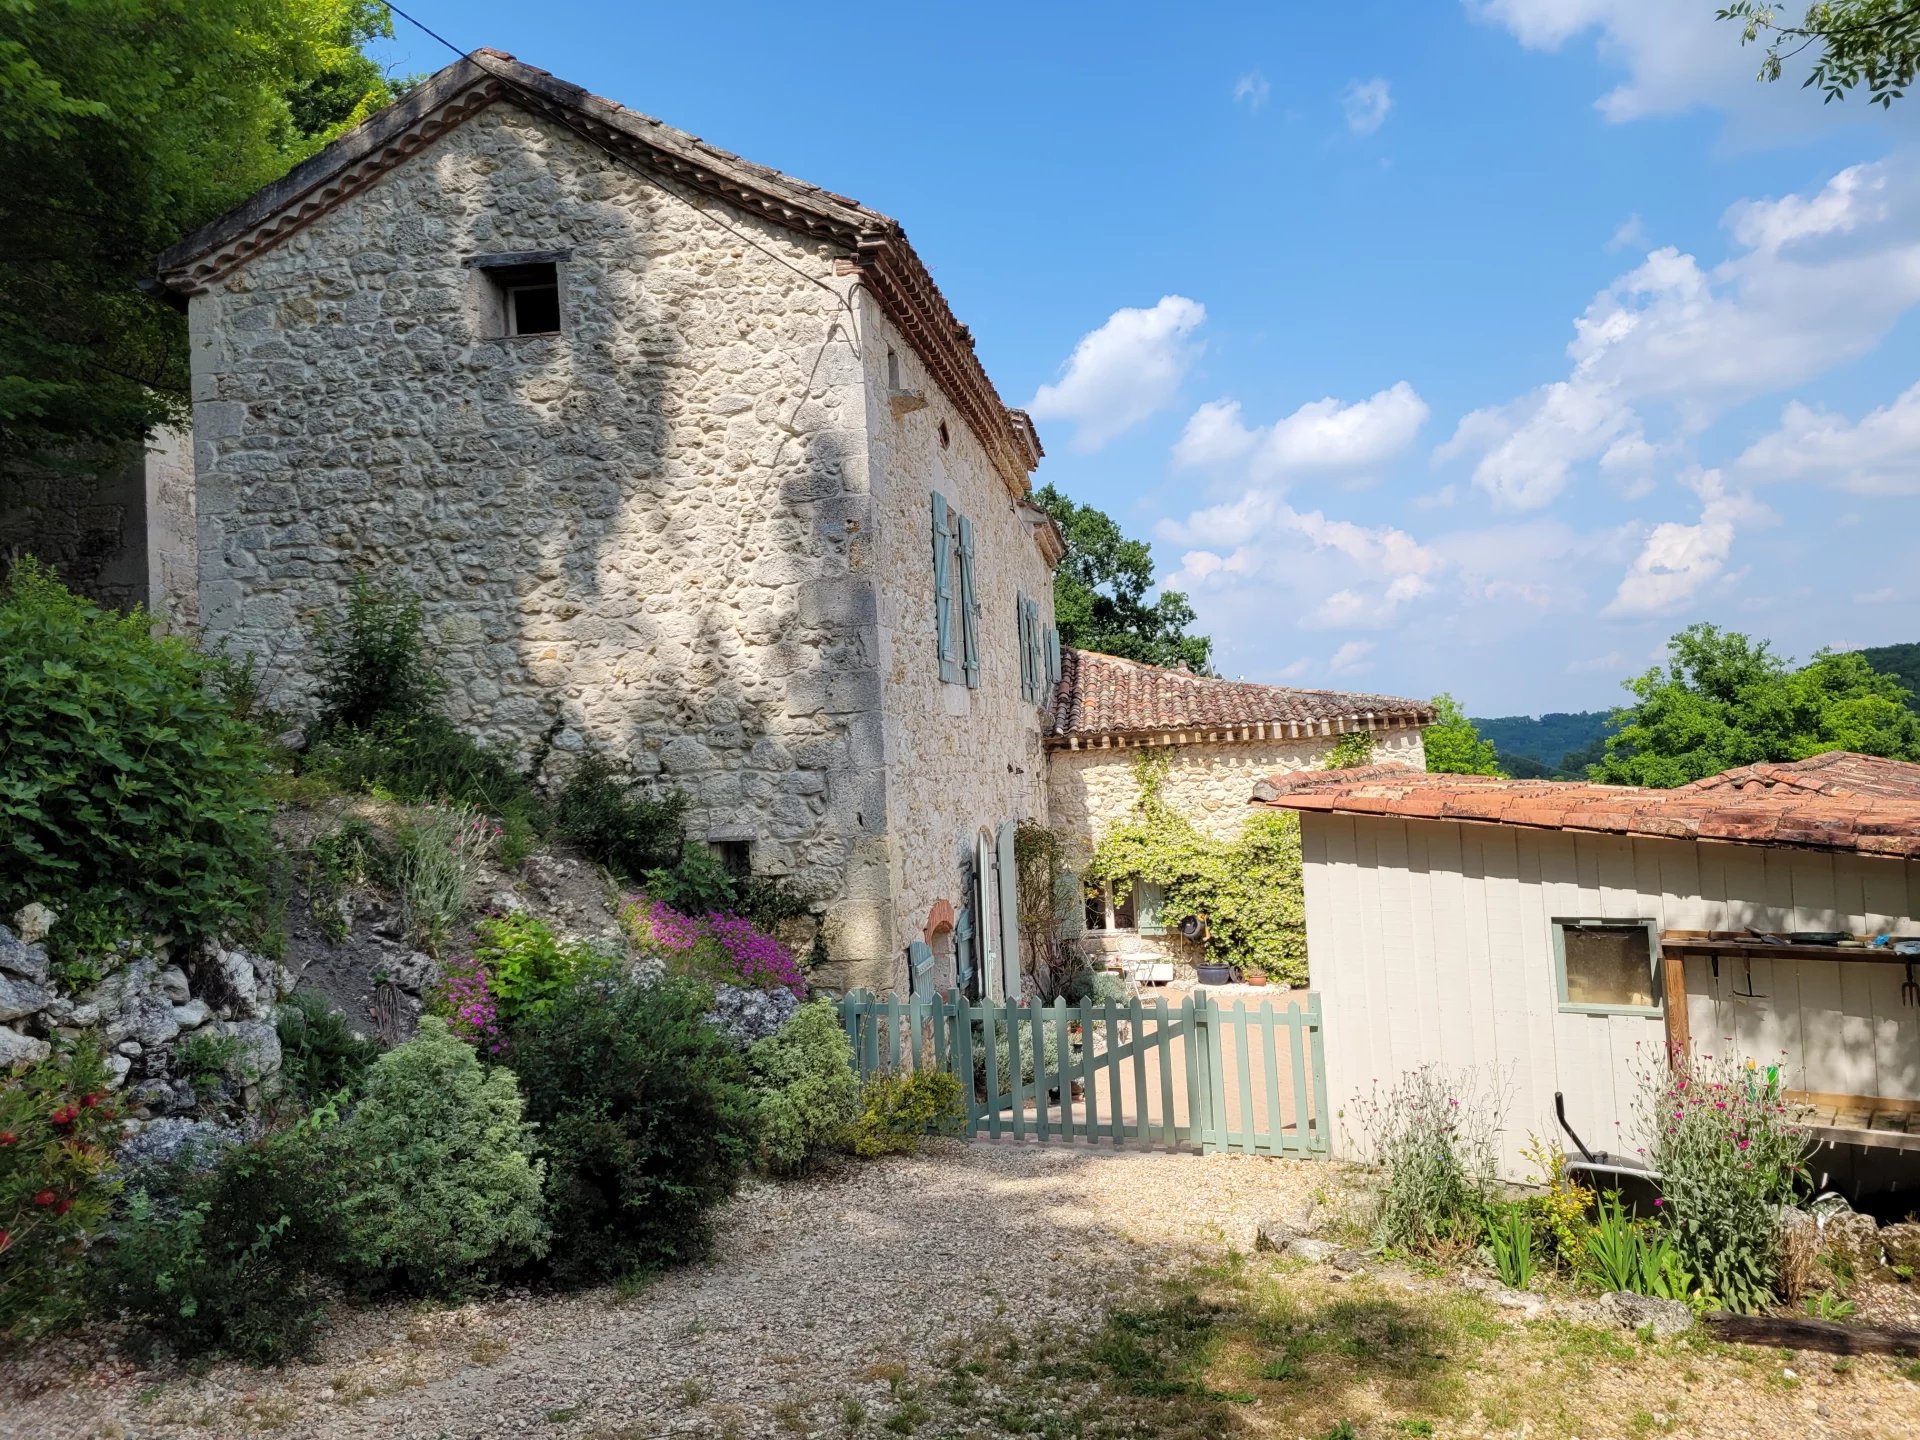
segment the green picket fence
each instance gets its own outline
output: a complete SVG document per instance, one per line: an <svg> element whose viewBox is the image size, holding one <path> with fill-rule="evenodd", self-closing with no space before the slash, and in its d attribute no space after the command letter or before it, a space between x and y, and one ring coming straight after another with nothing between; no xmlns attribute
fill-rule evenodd
<svg viewBox="0 0 1920 1440"><path fill-rule="evenodd" d="M1179 1147L1273 1155L1325 1156L1329 1130L1319 997L1311 993L1279 1010L1269 1003L1224 1005L1201 993L1173 1006L1164 999L1043 1004L936 998L905 1000L854 992L841 1003L843 1021L861 1075L938 1068L961 1078L970 1135L1048 1142Z"/></svg>

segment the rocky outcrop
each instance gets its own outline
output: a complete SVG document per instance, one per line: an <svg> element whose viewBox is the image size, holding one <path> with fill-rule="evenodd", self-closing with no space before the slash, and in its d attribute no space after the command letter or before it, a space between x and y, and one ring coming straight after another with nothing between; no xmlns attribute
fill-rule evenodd
<svg viewBox="0 0 1920 1440"><path fill-rule="evenodd" d="M176 955L164 944L125 958L92 988L79 995L60 993L44 941L58 920L45 905L24 906L9 925L0 923L0 1069L47 1058L55 1041L94 1034L106 1048L111 1082L124 1092L128 1114L137 1119L183 1114L201 1107L202 1097L190 1077L176 1061L180 1045L192 1037L226 1040L224 1070L216 1082L216 1094L248 1106L276 1090L282 1058L273 1018L274 1005L291 989L291 976L271 959L243 950L218 947Z"/></svg>

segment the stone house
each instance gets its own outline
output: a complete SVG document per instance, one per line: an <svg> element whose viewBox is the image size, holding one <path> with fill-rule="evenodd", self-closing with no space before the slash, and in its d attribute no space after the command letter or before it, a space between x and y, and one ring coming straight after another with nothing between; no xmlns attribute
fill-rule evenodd
<svg viewBox="0 0 1920 1440"><path fill-rule="evenodd" d="M279 701L298 708L314 684L306 634L362 571L407 584L422 596L455 722L524 758L600 752L642 779L691 794L695 832L761 874L786 876L824 898L831 984L902 985L907 946L933 937L974 899L974 873L1017 818L1045 815L1045 712L1059 664L1050 579L1063 541L1028 493L1041 448L1026 414L1004 406L959 323L895 220L740 158L490 50L446 68L269 188L160 256L160 282L190 318L198 624L204 638L262 657Z"/></svg>
<svg viewBox="0 0 1920 1440"><path fill-rule="evenodd" d="M1245 824L1256 785L1279 773L1324 770L1342 736L1371 736L1371 763L1424 771L1423 728L1433 720L1429 703L1387 696L1262 685L1202 676L1067 648L1046 737L1050 823L1066 836L1070 867L1079 870L1107 830L1130 817L1140 797L1135 765L1143 749L1160 749L1168 762L1161 793L1171 806L1214 838L1231 839ZM1177 934L1178 918L1162 914L1157 887L1137 884L1122 896L1087 885L1083 947L1094 954L1191 961L1200 953Z"/></svg>

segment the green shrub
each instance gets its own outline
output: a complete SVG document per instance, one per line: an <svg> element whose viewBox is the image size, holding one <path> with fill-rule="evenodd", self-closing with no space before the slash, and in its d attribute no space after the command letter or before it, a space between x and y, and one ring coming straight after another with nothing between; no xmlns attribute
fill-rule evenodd
<svg viewBox="0 0 1920 1440"><path fill-rule="evenodd" d="M1485 1217L1484 1224L1486 1242L1493 1256L1496 1270L1503 1284L1515 1289L1526 1289L1535 1274L1538 1249L1532 1212L1523 1204L1507 1204L1494 1207Z"/></svg>
<svg viewBox="0 0 1920 1440"><path fill-rule="evenodd" d="M341 1092L356 1090L368 1067L381 1052L378 1042L355 1033L347 1019L315 991L297 991L275 1009L276 1027L282 1053L281 1078L287 1094L298 1104L311 1106Z"/></svg>
<svg viewBox="0 0 1920 1440"><path fill-rule="evenodd" d="M462 807L423 806L395 837L392 877L398 896L403 924L413 942L437 958L443 954L452 935L473 914L472 889L499 833L493 822Z"/></svg>
<svg viewBox="0 0 1920 1440"><path fill-rule="evenodd" d="M38 899L62 914L51 941L68 984L84 984L96 977L71 966L81 954L99 954L120 937L149 931L191 941L243 928L257 918L270 854L265 753L257 732L231 717L208 685L213 665L181 639L154 635L146 614L115 615L73 595L31 561L22 561L0 591L0 915Z"/></svg>
<svg viewBox="0 0 1920 1440"><path fill-rule="evenodd" d="M853 1070L851 1049L836 1004L825 999L802 1005L779 1032L748 1047L747 1063L758 1106L760 1163L775 1174L801 1173L846 1143L848 1129L860 1113L860 1083Z"/></svg>
<svg viewBox="0 0 1920 1440"><path fill-rule="evenodd" d="M173 1054L173 1068L186 1079L203 1099L220 1084L230 1064L243 1048L243 1042L239 1037L214 1033L210 1030L200 1030L177 1042Z"/></svg>
<svg viewBox="0 0 1920 1440"><path fill-rule="evenodd" d="M1804 1133L1793 1128L1776 1069L1733 1060L1687 1057L1670 1066L1662 1055L1648 1057L1640 1066L1636 1111L1648 1163L1660 1175L1661 1215L1682 1264L1714 1301L1735 1312L1759 1309L1773 1300L1778 1276L1778 1214L1806 1175L1809 1143Z"/></svg>
<svg viewBox="0 0 1920 1440"><path fill-rule="evenodd" d="M1405 1073L1383 1097L1378 1090L1354 1098L1346 1110L1368 1157L1384 1171L1374 1217L1374 1237L1383 1244L1420 1255L1477 1243L1495 1181L1498 1133L1503 1119L1504 1095L1484 1092L1472 1071L1455 1079L1431 1064Z"/></svg>
<svg viewBox="0 0 1920 1440"><path fill-rule="evenodd" d="M547 1013L533 1016L514 1037L514 1059L526 1094L528 1118L537 1124L538 1153L545 1162L555 1269L565 1278L619 1277L698 1257L710 1247L713 1207L732 1193L755 1150L754 1109L743 1058L704 1018L712 993L694 982L672 978L648 987L625 981L589 981L558 997Z"/></svg>
<svg viewBox="0 0 1920 1440"><path fill-rule="evenodd" d="M1327 757L1324 768L1331 770L1341 770L1368 766L1373 763L1374 738L1370 732L1353 732L1341 736L1336 740Z"/></svg>
<svg viewBox="0 0 1920 1440"><path fill-rule="evenodd" d="M1031 1086L1037 1073L1056 1076L1061 1072L1057 1029L1049 1017L1042 1030L1041 1066L1036 1067L1031 1028L1022 1022L1020 1029L1020 1065L1019 1084ZM975 1092L985 1096L989 1079L984 1023L976 1020L971 1026ZM1002 1023L996 1025L995 1060L999 1082L1003 1093L1010 1091L1016 1081L1011 1074L1012 1062L1008 1027Z"/></svg>
<svg viewBox="0 0 1920 1440"><path fill-rule="evenodd" d="M925 1070L906 1073L884 1073L870 1077L862 1088L862 1110L851 1134L851 1149L862 1158L917 1151L920 1141L928 1136L960 1136L966 1133L967 1115L962 1087L957 1077L947 1071Z"/></svg>
<svg viewBox="0 0 1920 1440"><path fill-rule="evenodd" d="M444 1020L424 1017L418 1037L378 1058L367 1072L364 1095L337 1136L346 1193L341 1209L342 1255L348 1266L425 1294L457 1295L546 1251L546 1229L541 1216L541 1168L531 1158L531 1133L522 1122L523 1103L513 1073L501 1067L483 1068L472 1049L449 1033Z"/></svg>
<svg viewBox="0 0 1920 1440"><path fill-rule="evenodd" d="M1604 1291L1625 1291L1674 1300L1685 1299L1693 1287L1693 1276L1669 1234L1655 1222L1637 1221L1627 1214L1617 1191L1602 1197L1596 1219L1586 1236L1585 1253L1575 1268L1582 1278Z"/></svg>
<svg viewBox="0 0 1920 1440"><path fill-rule="evenodd" d="M136 1189L101 1256L96 1286L105 1309L145 1324L184 1357L219 1349L260 1364L309 1355L325 1314L338 1254L339 1174L328 1130L335 1117L324 1109L292 1127L230 1150L210 1172L187 1176L177 1195Z"/></svg>
<svg viewBox="0 0 1920 1440"><path fill-rule="evenodd" d="M681 859L687 796L674 791L657 800L635 795L631 787L617 780L611 766L600 756L583 758L560 792L555 808L556 832L589 858L635 881L653 869L673 869Z"/></svg>
<svg viewBox="0 0 1920 1440"><path fill-rule="evenodd" d="M308 846L306 876L308 903L317 924L328 939L336 944L345 939L350 930L350 918L340 907L355 888L372 885L392 872L392 858L366 821L350 817L331 830L316 836Z"/></svg>
<svg viewBox="0 0 1920 1440"><path fill-rule="evenodd" d="M113 1189L110 1147L117 1138L116 1107L110 1102L104 1056L97 1042L63 1047L50 1058L0 1080L0 1342L25 1341L80 1317L85 1246L107 1218Z"/></svg>
<svg viewBox="0 0 1920 1440"><path fill-rule="evenodd" d="M429 715L445 687L427 657L422 602L404 587L378 585L363 573L353 578L343 616L323 618L314 628L321 729L365 730L381 721L406 721Z"/></svg>
<svg viewBox="0 0 1920 1440"><path fill-rule="evenodd" d="M496 1022L508 1030L526 1018L549 1010L556 998L584 979L611 974L616 960L584 940L562 940L545 921L525 913L482 920L476 927L476 942L473 959L485 969Z"/></svg>

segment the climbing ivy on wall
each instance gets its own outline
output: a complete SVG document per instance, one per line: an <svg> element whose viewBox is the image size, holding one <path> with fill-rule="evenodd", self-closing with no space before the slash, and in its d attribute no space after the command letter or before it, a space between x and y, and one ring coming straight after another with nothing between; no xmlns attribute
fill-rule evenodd
<svg viewBox="0 0 1920 1440"><path fill-rule="evenodd" d="M1096 847L1087 872L1122 893L1133 880L1162 886L1165 898L1164 914L1170 926L1191 913L1206 916L1209 932L1206 947L1209 959L1264 972L1275 981L1298 986L1307 982L1302 869L1297 816L1289 812L1263 811L1250 817L1237 838L1223 841L1205 835L1163 797L1170 758L1165 750L1143 749L1133 763L1139 794L1129 819L1109 832Z"/></svg>

